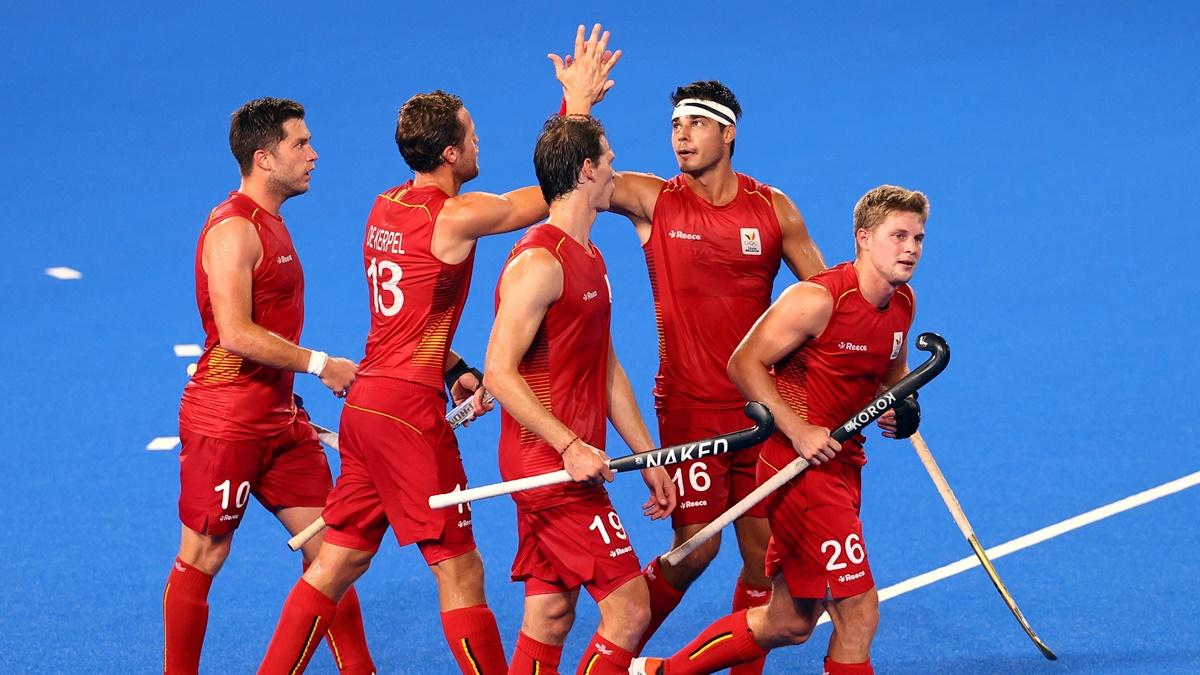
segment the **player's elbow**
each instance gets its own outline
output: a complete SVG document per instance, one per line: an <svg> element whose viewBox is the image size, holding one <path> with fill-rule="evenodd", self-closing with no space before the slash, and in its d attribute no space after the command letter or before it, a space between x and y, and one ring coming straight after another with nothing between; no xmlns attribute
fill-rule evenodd
<svg viewBox="0 0 1200 675"><path fill-rule="evenodd" d="M726 370L730 379L739 389L745 392L746 375L754 360L747 357L746 353L740 347L733 352L728 362Z"/></svg>
<svg viewBox="0 0 1200 675"><path fill-rule="evenodd" d="M489 359L485 366L484 375L484 381L489 391L502 401L519 375L516 369L505 364L497 363Z"/></svg>
<svg viewBox="0 0 1200 675"><path fill-rule="evenodd" d="M224 325L218 324L218 333L220 345L227 351L243 357L248 356L252 348L251 343L252 339L249 331L242 326L235 324L230 324Z"/></svg>

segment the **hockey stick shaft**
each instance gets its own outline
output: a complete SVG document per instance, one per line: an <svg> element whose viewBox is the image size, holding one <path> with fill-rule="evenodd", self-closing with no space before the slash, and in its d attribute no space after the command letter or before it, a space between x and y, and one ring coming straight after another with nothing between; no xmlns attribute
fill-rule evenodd
<svg viewBox="0 0 1200 675"><path fill-rule="evenodd" d="M949 348L944 339L934 333L922 333L915 342L918 348L931 354L930 358L841 425L831 431L830 436L840 443L849 439L900 401L914 393L944 370L949 360ZM739 518L769 495L797 476L809 466L804 457L798 457L682 544L662 557L669 565L676 565L697 548Z"/></svg>
<svg viewBox="0 0 1200 675"><path fill-rule="evenodd" d="M1018 607L1014 599L1000 578L997 571L974 532L961 506L935 460L928 446L918 431L911 436L910 440L921 462L931 478L955 522L1005 603L1028 636L1046 659L1055 661L1057 657L1037 635Z"/></svg>
<svg viewBox="0 0 1200 675"><path fill-rule="evenodd" d="M718 455L743 449L758 444L770 436L774 429L774 419L769 410L760 403L751 402L746 405L745 414L756 423L749 428L699 441L655 449L610 460L607 466L616 473L675 464L685 461ZM430 508L443 508L482 499L545 486L571 482L572 478L565 469L553 472L521 478L459 491L430 496L429 502Z"/></svg>
<svg viewBox="0 0 1200 675"><path fill-rule="evenodd" d="M292 551L297 551L310 540L326 526L323 516L318 518L288 540L287 544ZM446 414L446 420L452 428L457 428L467 421L473 418L473 399L469 398ZM311 425L317 433L320 441L336 451L339 450L339 438L338 433L310 421ZM490 392L485 392L484 403L489 403L495 400Z"/></svg>

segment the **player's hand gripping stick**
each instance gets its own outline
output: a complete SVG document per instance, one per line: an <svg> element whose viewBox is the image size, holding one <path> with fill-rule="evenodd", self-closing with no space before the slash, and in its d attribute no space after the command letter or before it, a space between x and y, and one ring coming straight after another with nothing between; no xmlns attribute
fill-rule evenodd
<svg viewBox="0 0 1200 675"><path fill-rule="evenodd" d="M655 449L610 460L608 466L613 474L680 463L684 461L723 454L744 449L762 442L774 432L774 417L762 403L750 402L745 405L745 415L755 423L752 427L702 440ZM444 508L482 499L545 486L573 482L566 469L558 471L447 493L430 496L429 502L430 508Z"/></svg>
<svg viewBox="0 0 1200 675"><path fill-rule="evenodd" d="M457 428L466 422L472 419L474 414L473 397L466 400L448 412L445 419L452 428ZM287 544L292 551L297 551L326 526L323 517L319 517L315 521L288 540ZM311 423L321 442L336 451L339 450L339 438L337 433L315 423ZM489 403L495 400L490 392L485 392L483 402Z"/></svg>
<svg viewBox="0 0 1200 675"><path fill-rule="evenodd" d="M915 343L918 348L931 354L930 358L829 434L840 443L846 441L884 413L928 383L945 369L950 358L949 347L943 338L936 334L927 332L920 335ZM662 557L669 565L676 565L699 546L746 513L750 509L810 466L803 457L798 457L765 481L745 497L678 547Z"/></svg>

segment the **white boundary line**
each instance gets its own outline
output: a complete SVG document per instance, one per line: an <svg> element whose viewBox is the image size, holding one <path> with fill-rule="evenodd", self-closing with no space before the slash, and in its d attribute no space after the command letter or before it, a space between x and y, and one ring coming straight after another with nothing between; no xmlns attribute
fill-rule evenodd
<svg viewBox="0 0 1200 675"><path fill-rule="evenodd" d="M1090 524L1200 484L1200 471L1193 473L1043 528L986 550L988 557L994 561L1005 556ZM879 590L880 601L887 600L980 566L980 560L973 555ZM823 615L817 624L829 622L828 615Z"/></svg>

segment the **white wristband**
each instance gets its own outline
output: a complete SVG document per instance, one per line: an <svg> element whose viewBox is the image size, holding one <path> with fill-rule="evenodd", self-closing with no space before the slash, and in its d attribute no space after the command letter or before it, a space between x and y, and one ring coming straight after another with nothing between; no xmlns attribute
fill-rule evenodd
<svg viewBox="0 0 1200 675"><path fill-rule="evenodd" d="M326 352L315 350L311 350L308 364L306 369L308 373L320 377L326 365L328 356Z"/></svg>

